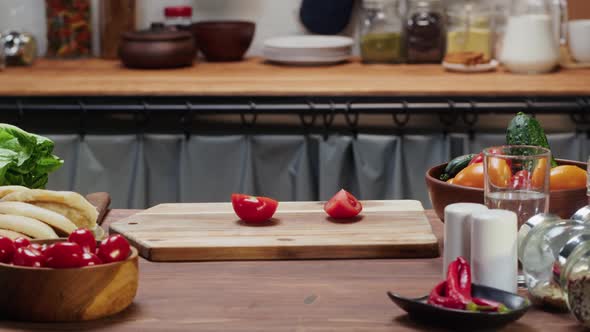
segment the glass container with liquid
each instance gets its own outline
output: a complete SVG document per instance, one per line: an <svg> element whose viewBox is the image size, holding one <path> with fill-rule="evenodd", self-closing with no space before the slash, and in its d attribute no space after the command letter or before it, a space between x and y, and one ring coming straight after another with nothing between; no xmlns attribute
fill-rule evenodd
<svg viewBox="0 0 590 332"><path fill-rule="evenodd" d="M402 23L401 15L399 15L398 0L364 0L361 18L360 47L362 61L366 63L398 63L403 62Z"/></svg>
<svg viewBox="0 0 590 332"><path fill-rule="evenodd" d="M525 277L527 287L532 301L538 304L561 310L567 310L567 305L558 281L554 281L554 266L562 249L570 239L580 234L589 233L588 224L581 220L563 220L554 215L548 214L538 214L528 220L520 229L518 235L518 254Z"/></svg>
<svg viewBox="0 0 590 332"><path fill-rule="evenodd" d="M446 53L471 52L482 53L486 59L492 59L493 35L493 27L492 10L486 2L468 2L453 5L449 8L448 15L447 42Z"/></svg>
<svg viewBox="0 0 590 332"><path fill-rule="evenodd" d="M408 63L440 63L444 55L445 47L445 18L440 0L411 0L405 25L405 32L407 56Z"/></svg>

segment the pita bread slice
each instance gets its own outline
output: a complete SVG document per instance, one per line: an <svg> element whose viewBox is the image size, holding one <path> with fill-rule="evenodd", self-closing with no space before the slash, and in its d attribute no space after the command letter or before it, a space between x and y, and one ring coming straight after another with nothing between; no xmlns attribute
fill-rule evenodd
<svg viewBox="0 0 590 332"><path fill-rule="evenodd" d="M38 220L26 217L20 216L0 214L0 228L21 233L36 239L54 239L58 237L54 230L46 224Z"/></svg>
<svg viewBox="0 0 590 332"><path fill-rule="evenodd" d="M58 234L67 236L77 229L76 225L71 221L62 215L53 211L36 206L28 203L12 201L0 201L0 214L17 215L36 219L45 223L54 228Z"/></svg>
<svg viewBox="0 0 590 332"><path fill-rule="evenodd" d="M8 185L10 186L0 186L0 199L11 193L19 191L25 191L30 190L29 188L22 186L12 185Z"/></svg>
<svg viewBox="0 0 590 332"><path fill-rule="evenodd" d="M31 238L28 236L24 234L17 232L9 230L4 229L0 229L0 236L8 237L9 238L13 240L14 240L20 237L25 238L30 240Z"/></svg>
<svg viewBox="0 0 590 332"><path fill-rule="evenodd" d="M97 209L82 196L76 192L64 191L53 191L37 189L32 189L25 191L16 191L4 197L3 201L16 201L29 203L55 212L67 218L79 228L94 229L98 215Z"/></svg>

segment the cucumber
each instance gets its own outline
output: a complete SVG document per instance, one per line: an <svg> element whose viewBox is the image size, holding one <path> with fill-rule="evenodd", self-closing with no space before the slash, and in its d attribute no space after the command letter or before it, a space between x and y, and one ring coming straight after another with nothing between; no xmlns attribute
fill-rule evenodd
<svg viewBox="0 0 590 332"><path fill-rule="evenodd" d="M452 178L463 169L468 166L469 162L477 155L475 154L469 154L460 156L453 159L448 163L444 171L440 176L439 179L443 181L447 181L448 179Z"/></svg>
<svg viewBox="0 0 590 332"><path fill-rule="evenodd" d="M508 126L506 136L506 141L508 145L532 145L546 148L550 150L550 147L544 131L539 122L535 119L521 112L519 112L511 121ZM551 161L552 167L558 166L553 156Z"/></svg>

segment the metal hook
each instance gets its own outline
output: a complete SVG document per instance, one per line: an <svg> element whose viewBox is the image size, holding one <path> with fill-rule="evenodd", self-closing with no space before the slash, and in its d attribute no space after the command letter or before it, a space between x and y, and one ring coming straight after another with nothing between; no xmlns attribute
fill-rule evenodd
<svg viewBox="0 0 590 332"><path fill-rule="evenodd" d="M478 116L479 116L476 110L475 103L474 101L469 101L470 107L470 112L463 112L462 115L463 120L469 127L473 127L477 122L478 120Z"/></svg>
<svg viewBox="0 0 590 332"><path fill-rule="evenodd" d="M333 123L335 116L335 105L333 101L331 99L330 104L330 111L322 114L324 131L324 140L328 140L327 139L329 135L329 130Z"/></svg>
<svg viewBox="0 0 590 332"><path fill-rule="evenodd" d="M439 114L439 118L441 122L442 123L447 127L449 127L453 125L456 121L457 120L457 116L455 106L455 102L451 100L448 100L449 108L450 112L442 112Z"/></svg>
<svg viewBox="0 0 590 332"><path fill-rule="evenodd" d="M86 131L87 110L85 104L80 100L79 99L78 104L80 108L79 132L79 134L82 140L83 140L87 132Z"/></svg>
<svg viewBox="0 0 590 332"><path fill-rule="evenodd" d="M311 121L306 121L305 116L306 118L306 114L304 112L300 113L299 114L300 119L303 126L305 130L306 130L313 126L315 123L317 115L315 106L311 101L307 101L307 103L309 107L309 111L311 111Z"/></svg>
<svg viewBox="0 0 590 332"><path fill-rule="evenodd" d="M145 133L147 127L149 122L150 117L149 114L149 107L148 103L144 100L142 103L143 109L139 110L140 111L135 112L134 116L136 124L136 128L138 132L142 134Z"/></svg>
<svg viewBox="0 0 590 332"><path fill-rule="evenodd" d="M354 138L356 138L358 134L357 125L358 127L359 113L354 111L352 119L351 118L352 109L352 105L351 101L346 103L346 107L345 118L347 123L350 127L352 131Z"/></svg>
<svg viewBox="0 0 590 332"><path fill-rule="evenodd" d="M408 109L409 107L407 102L406 101L402 101L401 103L402 107L402 112L400 113L396 112L392 113L392 116L395 123L398 127L404 127L409 122L410 116ZM404 115L400 119L399 115Z"/></svg>
<svg viewBox="0 0 590 332"><path fill-rule="evenodd" d="M251 115L252 113L252 117L250 121L249 122L246 118L245 112L241 112L240 115L241 121L243 126L247 128L251 128L255 126L257 120L256 105L253 101L250 101L249 103L250 111Z"/></svg>
<svg viewBox="0 0 590 332"><path fill-rule="evenodd" d="M529 114L534 118L536 118L536 115L534 111L534 103L531 99L527 99L525 100L526 106L526 108Z"/></svg>
<svg viewBox="0 0 590 332"><path fill-rule="evenodd" d="M192 132L192 124L194 120L194 111L192 105L190 101L188 101L185 103L187 110L181 115L180 120L181 128L185 135L185 139L187 140L189 139Z"/></svg>
<svg viewBox="0 0 590 332"><path fill-rule="evenodd" d="M17 113L17 117L16 124L21 127L24 120L24 112L22 104L22 102L19 98L16 102Z"/></svg>

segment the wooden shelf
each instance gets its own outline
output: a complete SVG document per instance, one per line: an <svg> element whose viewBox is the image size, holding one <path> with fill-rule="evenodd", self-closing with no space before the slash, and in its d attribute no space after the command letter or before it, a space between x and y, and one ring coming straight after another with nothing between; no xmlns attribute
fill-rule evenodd
<svg viewBox="0 0 590 332"><path fill-rule="evenodd" d="M228 63L211 63L201 62L190 68L167 70L132 70L122 67L118 61L91 59L65 61L41 59L32 67L11 67L0 73L0 96L137 96L141 95L234 96L460 96L559 96L590 95L590 69L563 70L546 75L513 75L500 70L492 73L466 74L445 72L441 65L364 65L356 61L344 64L324 67L294 67L271 65L258 58L252 58L242 62Z"/></svg>

